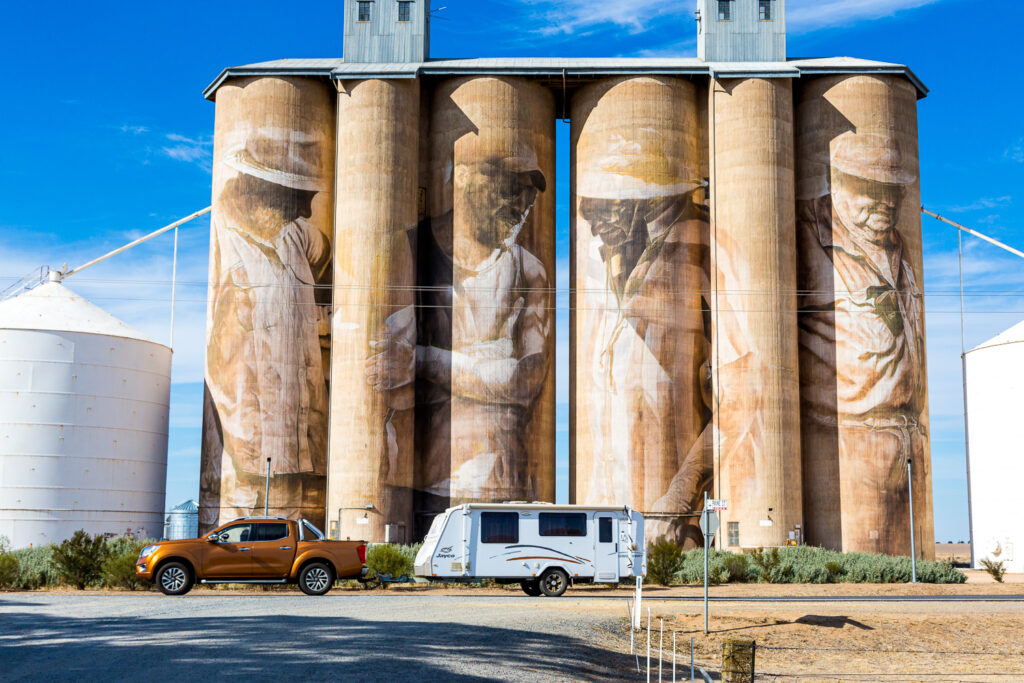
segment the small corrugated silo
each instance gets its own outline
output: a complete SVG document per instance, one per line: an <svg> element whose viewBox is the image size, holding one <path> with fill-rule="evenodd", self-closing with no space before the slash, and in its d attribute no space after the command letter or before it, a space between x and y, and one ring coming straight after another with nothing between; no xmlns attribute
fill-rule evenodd
<svg viewBox="0 0 1024 683"><path fill-rule="evenodd" d="M554 99L548 88L519 77L468 77L441 81L434 91L431 115L429 221L418 237L420 301L417 404L417 510L427 513L468 501L554 500L554 288L555 284Z"/></svg>
<svg viewBox="0 0 1024 683"><path fill-rule="evenodd" d="M321 79L298 77L250 77L231 79L216 89L216 102L204 416L200 494L200 527L205 529L238 516L261 513L264 508L264 479L270 458L270 514L292 518L305 517L322 527L326 504L331 278L334 208L335 88Z"/></svg>
<svg viewBox="0 0 1024 683"><path fill-rule="evenodd" d="M711 257L711 314L716 410L715 498L727 499L728 509L722 513L722 546L757 547L784 545L789 539L799 540L802 522L798 361L796 309L796 256L794 203L794 144L792 88L790 78L713 79L709 111L712 118Z"/></svg>
<svg viewBox="0 0 1024 683"><path fill-rule="evenodd" d="M329 532L332 538L360 538L373 542L391 541L406 542L413 534L414 411L416 367L415 255L418 206L420 107L419 81L415 79L377 79L343 82L338 94L338 149L333 292L331 385L340 389L332 392L327 503ZM395 532L386 535L388 524Z"/></svg>
<svg viewBox="0 0 1024 683"><path fill-rule="evenodd" d="M849 75L809 79L803 83L797 113L797 218L801 423L804 513L807 542L839 550L908 555L911 547L907 462L913 462L915 537L919 556L934 557L922 261L916 88L903 76Z"/></svg>
<svg viewBox="0 0 1024 683"><path fill-rule="evenodd" d="M574 482L570 502L581 504L631 505L649 517L648 536L664 535L691 546L701 538L691 513L699 512L712 472L706 429L712 408L703 366L708 361L703 316L706 290L707 224L697 90L689 80L671 77L648 76L604 79L582 87L572 99L571 124L573 224L571 334L571 477Z"/></svg>
<svg viewBox="0 0 1024 683"><path fill-rule="evenodd" d="M166 517L164 537L168 540L194 539L198 537L198 514L199 508L196 500L187 500L172 508Z"/></svg>
<svg viewBox="0 0 1024 683"><path fill-rule="evenodd" d="M15 548L63 541L80 528L91 534L132 534L158 538L162 529L165 490L171 351L75 294L58 281L52 281L0 304L0 535L8 536Z"/></svg>
<svg viewBox="0 0 1024 683"><path fill-rule="evenodd" d="M969 450L969 495L971 528L972 564L978 568L982 559L1005 562L1004 568L1010 572L1024 572L1024 500L1020 493L1020 484L1024 479L1024 460L1021 456L1021 445L1024 441L1024 422L1020 417L1019 398L1024 390L1024 323L1020 323L967 352L966 362Z"/></svg>

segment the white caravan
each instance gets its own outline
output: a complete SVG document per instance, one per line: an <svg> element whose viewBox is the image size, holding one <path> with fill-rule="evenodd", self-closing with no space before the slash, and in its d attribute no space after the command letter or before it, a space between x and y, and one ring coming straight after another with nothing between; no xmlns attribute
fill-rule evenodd
<svg viewBox="0 0 1024 683"><path fill-rule="evenodd" d="M560 596L572 582L613 583L646 575L646 563L643 515L628 507L561 505L538 503L499 503L495 504L466 504L451 508L436 517L415 560L415 575L432 580L477 580L489 577L505 583L519 582L528 595Z"/></svg>

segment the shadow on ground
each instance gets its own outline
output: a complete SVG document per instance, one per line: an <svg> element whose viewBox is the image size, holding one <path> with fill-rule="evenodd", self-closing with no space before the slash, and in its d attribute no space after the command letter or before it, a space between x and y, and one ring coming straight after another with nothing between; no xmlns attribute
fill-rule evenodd
<svg viewBox="0 0 1024 683"><path fill-rule="evenodd" d="M223 678L272 681L297 680L469 681L558 679L605 680L636 678L634 658L607 650L582 640L529 631L440 622L367 621L351 617L324 616L206 617L124 619L104 618L70 618L24 612L6 612L0 620L0 679L41 681L68 680L182 679L211 683Z"/></svg>

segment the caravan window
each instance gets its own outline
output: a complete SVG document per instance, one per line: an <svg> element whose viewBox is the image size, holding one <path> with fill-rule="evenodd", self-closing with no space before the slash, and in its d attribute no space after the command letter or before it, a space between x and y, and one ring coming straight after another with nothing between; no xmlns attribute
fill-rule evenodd
<svg viewBox="0 0 1024 683"><path fill-rule="evenodd" d="M599 520L599 537L598 541L601 543L608 543L613 542L612 523L612 519L609 517L601 517Z"/></svg>
<svg viewBox="0 0 1024 683"><path fill-rule="evenodd" d="M481 543L518 543L519 538L518 513L512 512L482 512L481 517Z"/></svg>
<svg viewBox="0 0 1024 683"><path fill-rule="evenodd" d="M539 513L539 536L562 536L583 537L587 535L586 513Z"/></svg>

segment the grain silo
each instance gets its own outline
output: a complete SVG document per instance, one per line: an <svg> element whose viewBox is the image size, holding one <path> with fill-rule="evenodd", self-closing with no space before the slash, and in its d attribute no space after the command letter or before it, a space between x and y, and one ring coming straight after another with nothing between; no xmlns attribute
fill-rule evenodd
<svg viewBox="0 0 1024 683"><path fill-rule="evenodd" d="M573 236L572 391L574 503L633 506L650 518L648 533L696 543L700 533L689 513L699 512L711 471L705 428L712 410L707 392L702 390L701 366L708 360L701 297L706 291L707 223L696 89L690 81L671 77L626 77L600 80L578 90L572 101Z"/></svg>
<svg viewBox="0 0 1024 683"><path fill-rule="evenodd" d="M194 500L187 500L173 507L167 515L165 522L164 538L171 540L192 539L198 537L198 503Z"/></svg>
<svg viewBox="0 0 1024 683"><path fill-rule="evenodd" d="M427 513L467 501L554 500L554 115L553 94L546 88L522 78L473 77L444 80L434 90L430 129L429 221L419 234L421 316L419 321L417 433L417 508Z"/></svg>
<svg viewBox="0 0 1024 683"><path fill-rule="evenodd" d="M416 341L415 284L415 257L418 202L420 95L417 80L376 79L344 82L338 93L338 150L334 261L331 384L342 389L332 392L327 504L330 537L408 542L413 531L414 422Z"/></svg>
<svg viewBox="0 0 1024 683"><path fill-rule="evenodd" d="M333 87L319 79L295 77L259 77L234 79L217 90L215 130L202 467L200 487L200 527L204 529L225 520L264 510L264 480L269 462L271 476L269 506L271 513L292 518L303 516L322 526L326 507L330 293L334 203L335 120Z"/></svg>
<svg viewBox="0 0 1024 683"><path fill-rule="evenodd" d="M799 538L802 523L798 362L796 311L796 257L794 203L794 150L792 85L789 78L742 78L712 80L711 120L712 180L711 192L711 311L716 409L715 497L728 500L729 508L721 514L725 545L740 547L778 546Z"/></svg>
<svg viewBox="0 0 1024 683"><path fill-rule="evenodd" d="M1024 322L1018 324L967 352L966 362L969 450L969 497L971 528L972 564L978 568L983 559L1002 561L1007 572L1024 572L1024 501L1020 494L1020 484L1024 479L1024 460L1021 456L1021 445L1024 441L1024 423L1021 419L1019 398L1024 390Z"/></svg>
<svg viewBox="0 0 1024 683"><path fill-rule="evenodd" d="M0 534L8 537L15 548L63 541L80 528L91 534L134 534L152 538L161 535L165 492L171 351L77 295L56 280L0 304Z"/></svg>
<svg viewBox="0 0 1024 683"><path fill-rule="evenodd" d="M835 549L905 555L911 552L907 461L913 464L916 543L921 557L934 556L928 416L916 103L918 92L905 78L881 75L842 75L805 80L797 114L797 217L800 366L804 504L807 542Z"/></svg>

